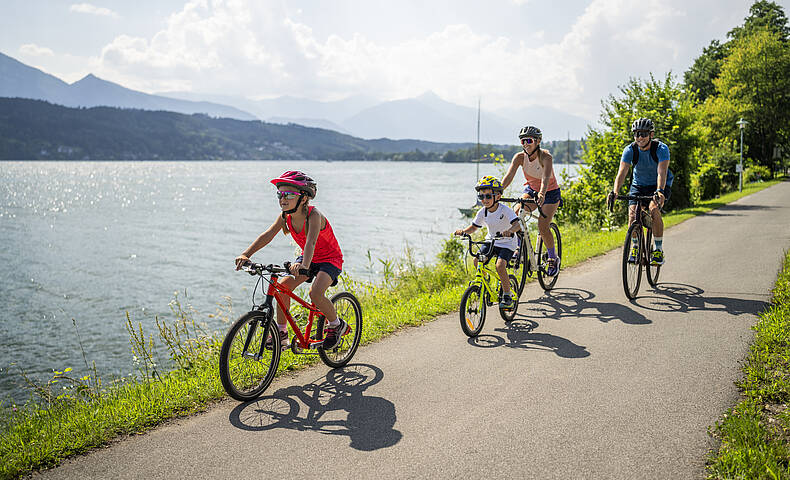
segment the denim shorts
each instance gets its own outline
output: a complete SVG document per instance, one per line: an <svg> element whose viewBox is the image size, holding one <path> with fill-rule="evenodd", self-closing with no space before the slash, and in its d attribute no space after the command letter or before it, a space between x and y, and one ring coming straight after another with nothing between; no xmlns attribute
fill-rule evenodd
<svg viewBox="0 0 790 480"><path fill-rule="evenodd" d="M544 200L544 205L559 203L558 208L562 206L561 192L559 188L546 192ZM536 200L538 192L533 189L528 185L524 188L524 193L526 193Z"/></svg>
<svg viewBox="0 0 790 480"><path fill-rule="evenodd" d="M307 283L311 283L317 274L322 271L328 274L332 280L331 286L337 285L339 276L343 270L328 262L312 262L310 266L310 272L306 281ZM300 256L296 258L295 263L301 263L304 257Z"/></svg>
<svg viewBox="0 0 790 480"><path fill-rule="evenodd" d="M656 185L645 186L632 184L629 189L628 195L635 196L651 196L655 193L657 189ZM664 189L665 203L669 200L671 193L671 186L667 185ZM629 200L629 205L636 205L638 201L634 200Z"/></svg>

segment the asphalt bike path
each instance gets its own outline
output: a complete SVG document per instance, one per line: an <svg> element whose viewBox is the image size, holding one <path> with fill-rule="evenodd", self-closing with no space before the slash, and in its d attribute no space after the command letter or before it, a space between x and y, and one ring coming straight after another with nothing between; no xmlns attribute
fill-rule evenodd
<svg viewBox="0 0 790 480"><path fill-rule="evenodd" d="M250 402L222 401L203 414L176 420L143 435L130 437L71 460L42 475L54 478L293 478L298 475L337 478L703 478L706 453L716 445L706 430L739 400L734 382L741 378L740 363L747 355L758 313L766 307L786 248L790 247L790 182L784 182L665 231L666 262L655 291L644 280L637 299L629 303L622 290L620 249L563 271L554 290L545 294L534 281L522 293L516 319L508 326L491 307L481 336L470 341L461 331L457 311L418 328L409 328L359 350L349 367L332 371L322 364L275 380L260 399Z"/></svg>

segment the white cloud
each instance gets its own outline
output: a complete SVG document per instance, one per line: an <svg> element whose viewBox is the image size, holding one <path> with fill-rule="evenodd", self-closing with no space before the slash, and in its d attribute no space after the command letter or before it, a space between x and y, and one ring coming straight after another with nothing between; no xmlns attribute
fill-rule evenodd
<svg viewBox="0 0 790 480"><path fill-rule="evenodd" d="M560 39L549 44L539 22L525 32L485 33L468 24L444 25L429 33L386 44L352 31L319 36L302 19L290 16L284 3L274 0L193 0L167 19L166 27L148 39L121 34L102 50L97 74L131 87L149 91L180 89L258 97L292 95L322 100L361 93L385 99L412 97L431 89L447 100L471 106L482 95L488 108L523 107L534 104L550 106L592 119L598 116L601 99L626 83L629 77L646 78L651 71L661 78L668 70L688 67L688 61L702 52L698 42L688 41L691 32L709 42L712 27L700 28L699 18L705 18L705 6L682 0L645 0L637 6L626 0L592 0Z"/></svg>
<svg viewBox="0 0 790 480"><path fill-rule="evenodd" d="M102 7L98 7L88 3L83 3L79 4L72 4L70 7L70 11L80 13L85 13L100 16L106 16L114 18L119 18L119 15L115 12L107 8Z"/></svg>
<svg viewBox="0 0 790 480"><path fill-rule="evenodd" d="M54 52L50 48L44 47L39 46L35 44L25 44L20 46L19 50L21 54L28 56L40 57L43 56L54 56Z"/></svg>

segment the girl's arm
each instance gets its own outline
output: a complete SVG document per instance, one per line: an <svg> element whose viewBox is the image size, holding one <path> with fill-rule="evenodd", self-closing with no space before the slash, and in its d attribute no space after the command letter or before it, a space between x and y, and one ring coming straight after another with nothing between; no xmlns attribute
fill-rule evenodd
<svg viewBox="0 0 790 480"><path fill-rule="evenodd" d="M309 268L311 264L315 248L315 245L319 234L322 228L323 217L317 209L313 208L308 218L308 230L302 257L301 268Z"/></svg>
<svg viewBox="0 0 790 480"><path fill-rule="evenodd" d="M257 237L255 241L249 246L245 250L240 256L236 258L236 270L240 269L242 264L249 260L252 255L272 241L278 232L278 231L282 229L284 225L284 221L282 217L278 216L274 223L264 232Z"/></svg>
<svg viewBox="0 0 790 480"><path fill-rule="evenodd" d="M514 154L510 165L507 172L501 181L503 188L507 188L511 183L516 172L519 166L522 162L521 157L521 152Z"/></svg>

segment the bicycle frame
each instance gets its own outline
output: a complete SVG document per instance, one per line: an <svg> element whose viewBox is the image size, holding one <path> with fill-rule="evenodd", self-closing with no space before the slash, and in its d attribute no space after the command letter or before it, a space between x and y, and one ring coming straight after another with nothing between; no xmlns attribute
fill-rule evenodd
<svg viewBox="0 0 790 480"><path fill-rule="evenodd" d="M531 241L531 237L529 233L528 224L531 219L536 218L534 214L534 210L527 210L526 204L533 204L540 215L545 217L540 207L534 199L512 198L501 198L500 201L512 203L520 203L522 207L517 214L522 233L522 237L527 249L529 265L525 266L531 271L537 271L538 265L534 248ZM537 235L541 235L538 231Z"/></svg>
<svg viewBox="0 0 790 480"><path fill-rule="evenodd" d="M489 298L495 298L499 295L493 291L501 285L501 281L495 267L492 267L488 264L495 258L489 258L479 250L476 255L472 250L472 245L483 243L481 242L472 242L471 236L465 235L469 242L468 251L477 261L475 276L468 285L479 283L489 296ZM496 282L496 286L492 287L491 282L494 278ZM493 240L490 247L493 248Z"/></svg>
<svg viewBox="0 0 790 480"><path fill-rule="evenodd" d="M279 282L279 275L272 273L268 281L269 282L264 303L257 308L262 309L266 306L272 308L272 298L274 298L278 306L284 313L287 321L291 327L297 340L299 347L303 349L310 349L316 344L320 344L324 340L314 340L310 338L314 320L318 316L323 315L317 307L313 303L308 303L300 297L293 293L293 291ZM309 311L307 324L304 333L291 315L282 298L279 294L284 294L294 300Z"/></svg>

